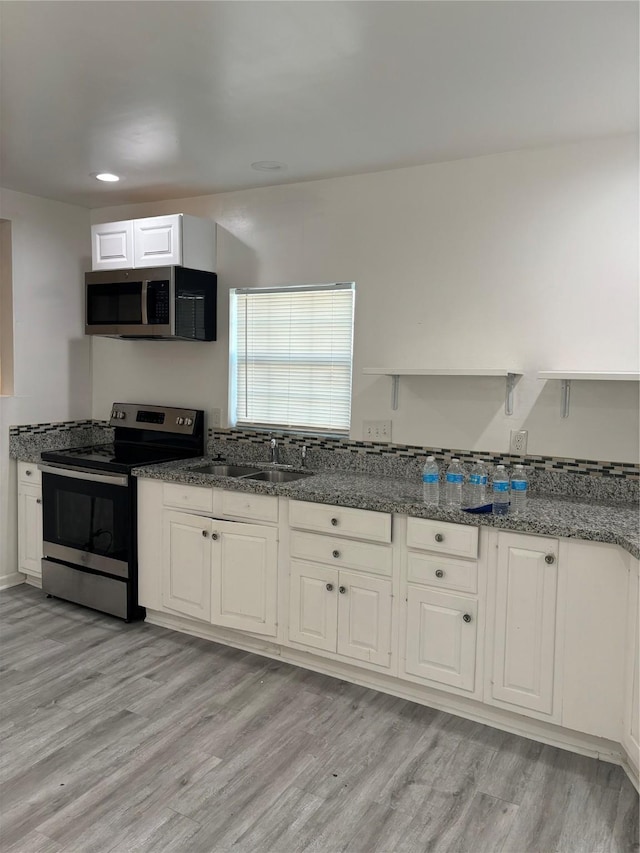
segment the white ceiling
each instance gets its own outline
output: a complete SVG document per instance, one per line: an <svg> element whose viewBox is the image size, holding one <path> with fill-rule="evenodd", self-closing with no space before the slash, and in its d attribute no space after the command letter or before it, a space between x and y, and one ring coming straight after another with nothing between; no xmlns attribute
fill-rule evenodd
<svg viewBox="0 0 640 853"><path fill-rule="evenodd" d="M269 2L110 2L1 2L1 180L9 188L92 207L184 196L379 170L634 131L638 124L638 2L398 2ZM250 164L261 159L285 162L288 170L276 174L253 171ZM123 176L118 185L100 185L89 173L110 170Z"/></svg>

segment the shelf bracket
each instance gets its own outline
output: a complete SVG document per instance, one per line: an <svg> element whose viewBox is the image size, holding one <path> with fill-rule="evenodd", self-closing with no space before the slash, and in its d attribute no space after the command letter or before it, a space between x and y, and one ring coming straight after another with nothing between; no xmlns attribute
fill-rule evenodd
<svg viewBox="0 0 640 853"><path fill-rule="evenodd" d="M567 418L569 414L570 404L570 397L571 381L567 379L563 379L561 382L561 418Z"/></svg>
<svg viewBox="0 0 640 853"><path fill-rule="evenodd" d="M398 401L399 379L399 374L394 374L391 376L392 382L391 407L394 412L398 409Z"/></svg>
<svg viewBox="0 0 640 853"><path fill-rule="evenodd" d="M507 373L506 380L505 405L505 415L509 416L513 415L514 390L517 374L513 373Z"/></svg>

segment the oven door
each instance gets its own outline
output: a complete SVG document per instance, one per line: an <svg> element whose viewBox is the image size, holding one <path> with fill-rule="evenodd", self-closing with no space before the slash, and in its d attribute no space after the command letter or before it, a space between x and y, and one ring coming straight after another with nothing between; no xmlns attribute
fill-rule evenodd
<svg viewBox="0 0 640 853"><path fill-rule="evenodd" d="M83 469L72 469L45 464L39 466L42 472L43 542L44 556L120 578L129 579L133 560L131 492L127 475L102 473Z"/></svg>

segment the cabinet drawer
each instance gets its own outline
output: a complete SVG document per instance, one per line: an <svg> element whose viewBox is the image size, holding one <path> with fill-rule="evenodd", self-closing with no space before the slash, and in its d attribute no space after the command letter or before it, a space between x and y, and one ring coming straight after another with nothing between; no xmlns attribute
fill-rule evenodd
<svg viewBox="0 0 640 853"><path fill-rule="evenodd" d="M27 485L41 485L41 473L38 469L38 465L34 463L18 462L18 480L20 484Z"/></svg>
<svg viewBox="0 0 640 853"><path fill-rule="evenodd" d="M290 535L290 555L295 558L323 563L333 566L365 571L374 574L388 577L392 576L392 549L388 546L356 541L302 532L293 530Z"/></svg>
<svg viewBox="0 0 640 853"><path fill-rule="evenodd" d="M407 543L408 547L423 549L440 553L471 558L478 558L478 528L475 527L410 517L407 523Z"/></svg>
<svg viewBox="0 0 640 853"><path fill-rule="evenodd" d="M178 507L209 512L213 512L213 489L206 487L201 487L175 483L165 483L163 486L163 502L165 506Z"/></svg>
<svg viewBox="0 0 640 853"><path fill-rule="evenodd" d="M408 581L413 583L424 584L437 588L459 590L477 593L477 563L472 561L458 561L429 555L412 551L408 551Z"/></svg>
<svg viewBox="0 0 640 853"><path fill-rule="evenodd" d="M289 518L291 527L313 530L324 533L330 533L335 536L342 536L391 543L391 515L386 513L291 500L289 506Z"/></svg>
<svg viewBox="0 0 640 853"><path fill-rule="evenodd" d="M220 491L220 509L222 514L240 518L276 523L278 519L278 498L273 496L231 491Z"/></svg>

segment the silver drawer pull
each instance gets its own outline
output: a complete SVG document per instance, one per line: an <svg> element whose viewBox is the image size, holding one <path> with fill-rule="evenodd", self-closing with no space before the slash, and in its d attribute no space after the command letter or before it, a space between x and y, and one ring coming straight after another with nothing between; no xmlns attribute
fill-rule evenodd
<svg viewBox="0 0 640 853"><path fill-rule="evenodd" d="M435 572L435 576L440 579L444 577L444 571L441 569L437 569Z"/></svg>
<svg viewBox="0 0 640 853"><path fill-rule="evenodd" d="M340 552L337 550L333 550L332 555L334 558L338 559L340 556Z"/></svg>
<svg viewBox="0 0 640 853"><path fill-rule="evenodd" d="M333 526L337 526L339 522L338 520L339 519L334 517L332 518L331 519L331 525Z"/></svg>
<svg viewBox="0 0 640 853"><path fill-rule="evenodd" d="M25 472L26 476L30 476L32 475L32 471L28 469Z"/></svg>
<svg viewBox="0 0 640 853"><path fill-rule="evenodd" d="M444 541L444 537L443 534L439 533L436 533L434 538L436 542L440 543Z"/></svg>
<svg viewBox="0 0 640 853"><path fill-rule="evenodd" d="M465 623L470 623L472 620L472 618L470 614L465 613L462 618Z"/></svg>
<svg viewBox="0 0 640 853"><path fill-rule="evenodd" d="M555 561L555 557L553 554L549 554L545 556L545 563L549 565L552 565Z"/></svg>

